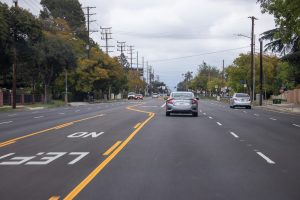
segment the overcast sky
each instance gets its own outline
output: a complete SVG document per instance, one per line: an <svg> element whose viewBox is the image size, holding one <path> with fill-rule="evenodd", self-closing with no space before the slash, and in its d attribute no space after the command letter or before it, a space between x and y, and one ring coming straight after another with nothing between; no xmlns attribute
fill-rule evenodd
<svg viewBox="0 0 300 200"><path fill-rule="evenodd" d="M88 6L95 6L92 12L97 14L90 17L96 21L91 24L92 29L99 30L99 26L106 27L112 27L113 39L109 41L109 45L116 45L118 41L125 41L127 45L134 45L134 49L139 52L139 60L141 64L142 55L154 69L155 75L159 75L160 79L173 89L183 79L182 74L189 71L197 72L198 65L204 61L221 69L223 58L225 61L225 66L230 65L237 56L241 53L245 53L250 51L250 39L236 36L236 34L242 34L250 36L251 26L251 20L247 17L254 16L260 19L255 22L255 33L258 35L263 32L275 27L273 15L261 14L259 4L256 4L256 0L105 0L80 0L83 7ZM39 5L39 0L19 0L19 5L30 10L36 14L40 8ZM99 32L91 35L92 38L100 44L104 45ZM112 48L115 52L109 54L113 56L118 55L116 48ZM10 0L0 0L10 4L12 4ZM174 59L172 58L186 57L181 59ZM229 49L235 49L237 50L223 51Z"/></svg>

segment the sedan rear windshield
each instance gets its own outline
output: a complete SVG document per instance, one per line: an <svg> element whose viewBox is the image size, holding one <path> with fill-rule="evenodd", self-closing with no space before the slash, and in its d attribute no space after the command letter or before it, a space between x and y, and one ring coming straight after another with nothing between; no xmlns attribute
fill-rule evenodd
<svg viewBox="0 0 300 200"><path fill-rule="evenodd" d="M194 98L194 95L191 93L173 93L172 96L173 98L186 99L190 99Z"/></svg>
<svg viewBox="0 0 300 200"><path fill-rule="evenodd" d="M249 97L249 95L247 94L242 93L238 93L237 92L236 97Z"/></svg>

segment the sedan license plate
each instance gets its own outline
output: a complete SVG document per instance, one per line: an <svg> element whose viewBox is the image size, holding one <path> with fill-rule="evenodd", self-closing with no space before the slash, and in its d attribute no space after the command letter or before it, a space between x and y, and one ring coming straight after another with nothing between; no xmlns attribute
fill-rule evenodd
<svg viewBox="0 0 300 200"><path fill-rule="evenodd" d="M190 104L187 103L179 102L174 105L178 106L188 106Z"/></svg>

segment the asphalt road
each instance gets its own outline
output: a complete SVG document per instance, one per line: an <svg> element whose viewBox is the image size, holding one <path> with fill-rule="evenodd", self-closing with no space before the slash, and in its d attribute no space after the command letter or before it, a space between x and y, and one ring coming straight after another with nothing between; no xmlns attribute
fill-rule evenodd
<svg viewBox="0 0 300 200"><path fill-rule="evenodd" d="M165 116L164 101L159 99L147 99L143 101L129 101L97 104L32 111L0 113L0 200L28 199L33 200L50 199L145 200L200 200L213 199L300 200L300 116L285 114L256 109L230 109L228 105L215 101L199 100L199 117L184 115Z"/></svg>

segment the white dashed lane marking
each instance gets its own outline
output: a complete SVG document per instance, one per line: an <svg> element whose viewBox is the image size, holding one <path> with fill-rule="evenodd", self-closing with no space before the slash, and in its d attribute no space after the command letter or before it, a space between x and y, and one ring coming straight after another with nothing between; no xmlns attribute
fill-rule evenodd
<svg viewBox="0 0 300 200"><path fill-rule="evenodd" d="M221 126L223 125L219 122L215 122L220 126Z"/></svg>
<svg viewBox="0 0 300 200"><path fill-rule="evenodd" d="M267 163L271 164L275 164L275 162L273 161L268 157L261 152L255 152L265 160L267 161Z"/></svg>
<svg viewBox="0 0 300 200"><path fill-rule="evenodd" d="M268 118L271 120L276 121L278 119L272 118Z"/></svg>
<svg viewBox="0 0 300 200"><path fill-rule="evenodd" d="M213 119L210 115L209 118L209 119Z"/></svg>
<svg viewBox="0 0 300 200"><path fill-rule="evenodd" d="M293 124L293 126L300 127L300 125L297 124Z"/></svg>
<svg viewBox="0 0 300 200"><path fill-rule="evenodd" d="M45 116L36 116L38 117L33 117L36 119L43 118Z"/></svg>
<svg viewBox="0 0 300 200"><path fill-rule="evenodd" d="M239 138L239 136L233 132L230 132L230 134L236 138Z"/></svg>
<svg viewBox="0 0 300 200"><path fill-rule="evenodd" d="M0 122L0 126L2 124L8 124L14 122L12 121L6 121L4 122Z"/></svg>

